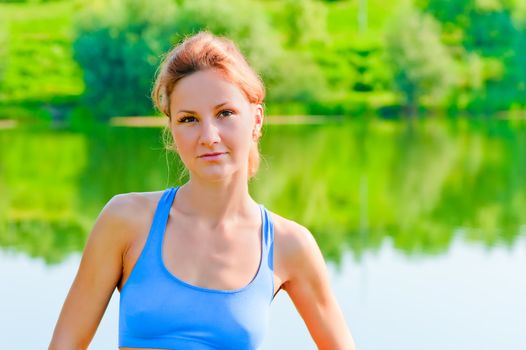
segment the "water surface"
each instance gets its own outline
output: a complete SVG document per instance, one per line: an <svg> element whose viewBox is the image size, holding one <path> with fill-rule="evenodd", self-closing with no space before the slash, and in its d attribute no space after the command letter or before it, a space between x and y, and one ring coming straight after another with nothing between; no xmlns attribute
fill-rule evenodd
<svg viewBox="0 0 526 350"><path fill-rule="evenodd" d="M392 121L330 123L325 125L269 126L264 130L261 170L250 185L254 197L268 208L307 226L315 236L328 263L332 286L360 349L516 349L526 343L526 184L526 125L501 120L453 121L429 120L410 124ZM112 127L82 132L15 129L0 131L0 278L3 282L0 291L0 348L24 349L46 347L62 303L77 269L81 251L98 212L113 195L124 192L159 190L182 183L179 160L164 153L159 129ZM315 348L304 325L283 291L273 303L270 327L264 349ZM93 349L116 348L118 292L116 292L92 344Z"/></svg>

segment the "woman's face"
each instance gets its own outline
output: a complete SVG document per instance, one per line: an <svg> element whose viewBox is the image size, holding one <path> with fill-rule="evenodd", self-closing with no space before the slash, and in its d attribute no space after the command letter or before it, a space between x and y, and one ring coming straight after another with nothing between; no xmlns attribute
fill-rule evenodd
<svg viewBox="0 0 526 350"><path fill-rule="evenodd" d="M216 70L209 69L196 72L178 81L170 97L170 127L178 154L189 171L192 178L198 177L210 181L220 181L233 176L241 176L247 179L248 159L250 148L254 140L254 134L260 131L262 120L262 106L251 104L240 89L235 85L229 82Z"/></svg>

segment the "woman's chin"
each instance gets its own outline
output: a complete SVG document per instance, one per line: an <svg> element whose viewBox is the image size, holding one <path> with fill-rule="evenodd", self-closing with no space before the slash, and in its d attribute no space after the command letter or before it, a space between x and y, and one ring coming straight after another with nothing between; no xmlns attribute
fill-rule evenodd
<svg viewBox="0 0 526 350"><path fill-rule="evenodd" d="M233 169L229 167L225 167L221 166L222 167L209 167L206 169L201 169L201 171L195 172L191 172L192 177L197 177L203 181L212 182L222 182L231 180L235 176L239 176L240 172L239 169Z"/></svg>

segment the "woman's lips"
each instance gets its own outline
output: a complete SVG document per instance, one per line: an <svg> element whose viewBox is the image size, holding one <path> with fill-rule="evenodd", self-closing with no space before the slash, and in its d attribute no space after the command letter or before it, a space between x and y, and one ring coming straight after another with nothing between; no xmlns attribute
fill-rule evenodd
<svg viewBox="0 0 526 350"><path fill-rule="evenodd" d="M215 153L210 153L204 154L199 156L199 158L207 160L214 160L219 158L226 153L222 152L213 152Z"/></svg>

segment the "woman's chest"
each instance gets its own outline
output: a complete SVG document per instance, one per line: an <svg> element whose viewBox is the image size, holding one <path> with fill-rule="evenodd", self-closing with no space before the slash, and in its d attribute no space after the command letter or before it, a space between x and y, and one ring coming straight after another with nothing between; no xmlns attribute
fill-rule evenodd
<svg viewBox="0 0 526 350"><path fill-rule="evenodd" d="M175 227L168 224L162 248L162 255L164 264L170 273L189 284L209 289L228 290L240 289L248 285L258 272L264 250L258 232L254 230L239 228L234 232L207 232L197 227L185 226Z"/></svg>

